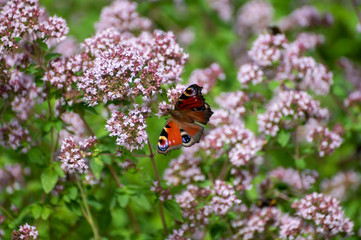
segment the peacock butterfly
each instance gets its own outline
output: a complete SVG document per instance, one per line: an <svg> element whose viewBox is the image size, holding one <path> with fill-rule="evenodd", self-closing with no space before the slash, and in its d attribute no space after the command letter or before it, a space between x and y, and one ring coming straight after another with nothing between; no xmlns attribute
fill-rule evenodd
<svg viewBox="0 0 361 240"><path fill-rule="evenodd" d="M204 129L199 123L206 125L213 113L201 93L202 88L196 84L194 84L185 89L185 90L179 98L176 104L174 110L168 110L168 113L172 116L167 120L159 138L157 148L158 152L165 155L171 150L180 148L182 146L190 147L195 143L199 142Z"/></svg>

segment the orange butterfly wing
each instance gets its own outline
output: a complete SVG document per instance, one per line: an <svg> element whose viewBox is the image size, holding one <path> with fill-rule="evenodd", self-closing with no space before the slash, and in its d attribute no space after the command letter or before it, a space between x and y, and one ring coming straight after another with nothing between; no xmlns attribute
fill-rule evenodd
<svg viewBox="0 0 361 240"><path fill-rule="evenodd" d="M205 125L213 113L203 97L201 92L202 88L195 84L193 84L186 89L180 97L175 107L175 114L167 121L162 131L158 141L158 152L166 155L168 151L179 148L182 146L190 147L195 143L199 142L204 129L203 127L195 122L198 122Z"/></svg>

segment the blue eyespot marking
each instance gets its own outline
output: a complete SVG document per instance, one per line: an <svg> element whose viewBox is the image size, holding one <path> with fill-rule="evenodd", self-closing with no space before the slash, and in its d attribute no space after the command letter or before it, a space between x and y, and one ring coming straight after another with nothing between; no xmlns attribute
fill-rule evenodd
<svg viewBox="0 0 361 240"><path fill-rule="evenodd" d="M191 139L189 135L184 135L182 136L182 140L184 143L188 143Z"/></svg>

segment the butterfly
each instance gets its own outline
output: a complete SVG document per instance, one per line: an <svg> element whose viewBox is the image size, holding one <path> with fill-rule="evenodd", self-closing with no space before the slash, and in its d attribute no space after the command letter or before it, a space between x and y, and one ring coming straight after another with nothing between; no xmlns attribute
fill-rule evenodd
<svg viewBox="0 0 361 240"><path fill-rule="evenodd" d="M174 110L168 110L168 112L171 116L166 122L158 140L157 148L157 152L165 155L171 150L180 148L182 146L189 147L199 142L204 129L204 127L198 123L206 125L213 113L210 107L206 102L201 92L203 88L195 84L193 84L185 89L185 90L179 98L175 106Z"/></svg>

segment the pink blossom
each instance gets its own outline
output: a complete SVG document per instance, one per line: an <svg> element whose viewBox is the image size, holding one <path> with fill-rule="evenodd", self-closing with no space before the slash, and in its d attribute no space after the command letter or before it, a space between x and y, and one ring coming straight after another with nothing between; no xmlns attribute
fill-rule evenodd
<svg viewBox="0 0 361 240"><path fill-rule="evenodd" d="M1 125L0 123L0 145L6 148L11 148L15 150L20 148L22 153L27 153L30 148L31 148L32 142L29 132L27 129L22 127L17 119L12 119L9 123Z"/></svg>
<svg viewBox="0 0 361 240"><path fill-rule="evenodd" d="M286 47L288 42L284 34L279 34L275 35L265 34L261 34L253 43L252 47L248 54L252 59L257 64L261 66L269 66L273 63L280 60L282 56L282 50Z"/></svg>
<svg viewBox="0 0 361 240"><path fill-rule="evenodd" d="M254 33L259 33L268 27L273 17L273 7L268 3L263 1L257 0L253 0L245 3L239 11L237 15L238 15L236 25L237 33L242 36L249 33L249 32Z"/></svg>
<svg viewBox="0 0 361 240"><path fill-rule="evenodd" d="M345 218L343 211L339 205L339 201L334 198L318 193L314 192L314 193L307 195L300 200L296 200L291 207L295 209L297 215L306 220L313 220L317 227L317 232L324 234L326 238L330 238L335 235L340 233L344 233L351 234L353 227L353 222L349 218Z"/></svg>
<svg viewBox="0 0 361 240"><path fill-rule="evenodd" d="M217 13L222 20L226 21L230 21L232 17L232 12L233 8L231 5L231 1L229 0L207 0L212 9L217 12Z"/></svg>
<svg viewBox="0 0 361 240"><path fill-rule="evenodd" d="M30 169L28 168L23 169L21 165L19 164L12 164L14 165L5 164L3 168L0 168L0 191L3 191L8 193L9 194L13 194L16 190L20 190L22 186L24 183L24 176L29 175L30 173Z"/></svg>
<svg viewBox="0 0 361 240"><path fill-rule="evenodd" d="M328 195L337 199L342 200L346 199L348 196L352 196L352 192L357 189L360 185L361 175L357 172L351 170L344 172L340 172L329 179L325 179L321 182L321 186L322 192L326 193Z"/></svg>
<svg viewBox="0 0 361 240"><path fill-rule="evenodd" d="M19 231L14 230L12 234L11 239L16 240L32 240L37 239L38 235L38 232L35 226L31 226L27 223L19 227Z"/></svg>
<svg viewBox="0 0 361 240"><path fill-rule="evenodd" d="M209 68L203 69L197 69L192 72L189 78L188 85L196 84L202 87L203 87L202 92L204 94L208 93L216 84L217 83L217 79L222 80L226 79L225 78L225 74L224 74L222 69L219 64L215 63L212 63Z"/></svg>
<svg viewBox="0 0 361 240"><path fill-rule="evenodd" d="M289 128L298 122L307 120L309 118L313 117L317 119L325 119L328 117L328 113L327 109L320 108L318 101L312 99L312 97L305 92L301 91L294 91L290 90L280 92L278 96L274 99L268 107L266 113L258 115L258 121L259 131L267 135L275 136L281 128Z"/></svg>
<svg viewBox="0 0 361 240"><path fill-rule="evenodd" d="M172 194L171 194L169 189L166 189L162 187L158 181L154 181L152 186L150 190L157 194L160 201L164 202L164 201L172 199Z"/></svg>
<svg viewBox="0 0 361 240"><path fill-rule="evenodd" d="M328 13L321 15L315 7L311 6L301 6L303 7L297 9L290 14L291 15L281 20L280 24L281 30L286 31L296 27L303 27L303 28L316 26L325 25L327 26L332 24L333 23L333 19L332 15Z"/></svg>
<svg viewBox="0 0 361 240"><path fill-rule="evenodd" d="M318 175L316 171L306 170L304 172L300 173L296 170L289 168L278 167L268 173L269 176L274 179L284 183L290 186L290 189L303 190L307 190L311 188L316 181L318 177Z"/></svg>
<svg viewBox="0 0 361 240"><path fill-rule="evenodd" d="M200 162L201 164L201 159L192 155L186 154L181 154L178 158L174 159L169 163L169 167L164 171L164 178L168 185L172 185L176 186L181 184L185 185L196 182L206 180L204 175L199 167Z"/></svg>
<svg viewBox="0 0 361 240"><path fill-rule="evenodd" d="M120 112L116 110L112 112L111 118L107 120L107 124L106 127L108 131L110 136L117 136L116 143L118 145L124 147L130 151L133 151L137 149L141 149L148 141L148 136L146 130L147 126L145 120L149 116L150 110L147 106L142 106L134 105L133 109L131 109L126 115L124 112Z"/></svg>
<svg viewBox="0 0 361 240"><path fill-rule="evenodd" d="M248 98L247 94L241 91L237 91L235 92L231 92L223 93L219 96L221 97L216 98L216 102L220 105L220 107L228 111L229 111L230 115L234 116L235 117L242 117L246 110L244 106L247 101L248 103L249 98Z"/></svg>
<svg viewBox="0 0 361 240"><path fill-rule="evenodd" d="M167 94L166 92L168 103L165 101L160 102L159 105L159 109L158 114L157 112L158 117L167 115L168 114L168 110L174 110L174 108L181 95L184 91L186 87L185 85L181 84L177 84L176 86L171 88L167 89Z"/></svg>
<svg viewBox="0 0 361 240"><path fill-rule="evenodd" d="M262 70L258 65L254 64L245 64L240 67L240 68L237 75L238 81L243 85L241 86L247 87L248 84L251 83L254 85L255 85L262 82L263 80L264 75Z"/></svg>
<svg viewBox="0 0 361 240"><path fill-rule="evenodd" d="M91 156L92 156L92 152L86 152L95 145L97 140L96 137L91 137L79 142L78 145L72 137L70 137L63 140L62 145L60 150L59 159L62 163L61 166L64 171L72 174L76 172L82 174L85 170L89 168L86 162L85 158Z"/></svg>
<svg viewBox="0 0 361 240"><path fill-rule="evenodd" d="M210 204L213 212L218 215L225 215L230 209L233 205L237 205L241 203L241 200L237 199L235 192L232 186L233 185L227 185L226 182L220 180L216 180L214 185L213 186L214 192L215 194L210 201Z"/></svg>
<svg viewBox="0 0 361 240"><path fill-rule="evenodd" d="M344 101L344 103L345 107L356 106L360 105L361 101L361 90L357 90L353 92L349 94L349 95Z"/></svg>
<svg viewBox="0 0 361 240"><path fill-rule="evenodd" d="M136 12L137 3L124 0L118 0L113 2L110 6L103 8L101 14L99 22L96 23L95 26L97 32L100 32L108 28L114 28L121 33L127 32L131 32L148 31L151 27L152 23L149 19L142 17Z"/></svg>
<svg viewBox="0 0 361 240"><path fill-rule="evenodd" d="M320 127L316 127L309 132L306 138L308 142L317 143L318 145L319 156L322 157L326 155L331 155L335 150L337 148L342 144L342 138L337 134L333 132L326 128L319 126Z"/></svg>

